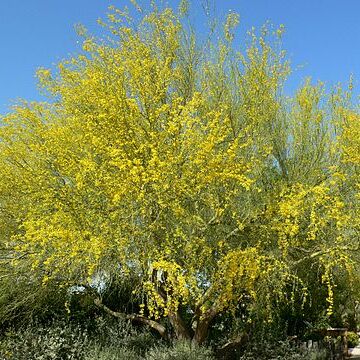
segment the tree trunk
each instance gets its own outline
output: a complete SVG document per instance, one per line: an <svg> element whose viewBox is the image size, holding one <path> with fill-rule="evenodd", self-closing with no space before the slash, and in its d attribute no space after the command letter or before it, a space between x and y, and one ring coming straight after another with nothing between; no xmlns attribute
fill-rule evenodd
<svg viewBox="0 0 360 360"><path fill-rule="evenodd" d="M175 312L168 315L170 323L174 329L175 333L177 339L182 340L191 340L191 336L190 333L180 315L179 310Z"/></svg>
<svg viewBox="0 0 360 360"><path fill-rule="evenodd" d="M204 320L200 320L197 325L195 331L192 341L193 344L201 345L206 339L208 335L208 332L211 319L204 319Z"/></svg>
<svg viewBox="0 0 360 360"><path fill-rule="evenodd" d="M209 328L211 322L217 314L216 310L215 308L211 308L199 319L195 329L195 332L192 341L192 343L199 345L203 344L206 339L207 339Z"/></svg>

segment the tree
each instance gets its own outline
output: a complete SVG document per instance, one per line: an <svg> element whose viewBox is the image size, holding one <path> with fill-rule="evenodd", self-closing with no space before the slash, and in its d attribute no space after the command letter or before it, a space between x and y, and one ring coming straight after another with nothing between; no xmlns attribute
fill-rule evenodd
<svg viewBox="0 0 360 360"><path fill-rule="evenodd" d="M342 157L346 136L334 132L347 96L338 93L326 101L321 87L306 82L292 101L282 95L283 83L290 70L285 54L269 41L270 30L264 26L260 35L250 34L250 44L243 55L235 51L232 42L238 19L236 14L229 14L219 41L199 42L193 30L187 28L181 14L167 8L161 10L155 6L137 23L124 11L113 9L103 26L111 31L108 40L99 40L84 34L84 53L59 64L55 75L45 68L38 71L40 84L52 99L47 103L20 103L13 112L3 117L4 126L0 128L0 199L4 232L2 241L15 269L21 256L31 262L33 273L42 274L44 284L49 280L93 289L94 279L112 274L135 275L140 279L138 291L143 300L143 308L140 314L124 314L108 308L97 293L95 303L111 314L147 324L166 338L167 329L159 319L168 318L177 338L203 343L214 318L223 312L234 310L242 300L252 306L248 309L269 316L277 299L291 298L291 292L298 291L306 298L306 279L299 270L311 266L318 267L320 279L328 288L329 314L332 310L334 271L352 271L354 263L351 252L358 248L356 193L344 194L344 187L350 167ZM290 284L299 284L296 290L286 291ZM270 35L281 38L281 28Z"/></svg>

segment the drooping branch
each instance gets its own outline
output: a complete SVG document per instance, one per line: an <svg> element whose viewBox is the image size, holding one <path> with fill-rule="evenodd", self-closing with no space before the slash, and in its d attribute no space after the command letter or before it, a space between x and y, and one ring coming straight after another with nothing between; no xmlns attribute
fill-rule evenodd
<svg viewBox="0 0 360 360"><path fill-rule="evenodd" d="M95 305L97 306L104 311L113 316L119 318L133 321L141 323L147 325L158 332L159 333L161 337L166 338L167 336L166 330L165 326L162 325L156 321L147 318L139 314L127 314L120 312L114 311L106 306L107 305L103 304L100 298L96 298L94 301Z"/></svg>

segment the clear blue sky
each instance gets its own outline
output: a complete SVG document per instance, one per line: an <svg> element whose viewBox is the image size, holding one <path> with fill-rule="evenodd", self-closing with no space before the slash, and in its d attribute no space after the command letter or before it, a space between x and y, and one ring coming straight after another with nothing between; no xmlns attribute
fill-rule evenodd
<svg viewBox="0 0 360 360"><path fill-rule="evenodd" d="M287 89L290 94L306 75L325 81L328 85L339 82L346 82L352 72L356 79L360 79L360 0L215 0L216 13L223 16L230 9L240 13L242 31L252 27L260 27L267 19L276 25L284 24L286 28L284 47L288 52L293 65L306 65L303 69L296 71L290 80ZM0 0L0 85L0 113L6 112L8 105L18 98L33 100L40 99L36 86L35 71L40 66L49 67L70 54L80 50L79 40L74 30L74 24L82 23L93 33L100 31L95 21L105 14L108 6L112 4L119 8L130 3L126 0ZM197 26L201 31L204 20L200 15L199 8L200 0L193 0L193 15ZM179 1L169 0L170 5L176 5Z"/></svg>

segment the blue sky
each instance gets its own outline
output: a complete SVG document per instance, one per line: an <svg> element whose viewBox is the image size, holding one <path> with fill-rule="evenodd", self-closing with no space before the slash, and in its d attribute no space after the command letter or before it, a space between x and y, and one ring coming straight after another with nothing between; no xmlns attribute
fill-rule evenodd
<svg viewBox="0 0 360 360"><path fill-rule="evenodd" d="M268 19L275 25L284 24L286 28L284 44L294 68L303 65L302 70L296 70L290 79L286 89L291 94L305 76L310 76L315 80L320 79L329 85L339 82L346 82L350 74L354 74L356 80L360 78L360 0L215 0L216 15L225 16L229 9L240 13L241 21L240 32L248 29L252 26L259 27ZM39 66L50 67L65 57L80 51L80 42L74 30L74 24L83 23L93 34L100 30L95 21L105 14L109 5L121 7L130 3L126 0L0 0L0 85L0 113L6 112L9 105L18 98L24 98L28 100L39 100L34 73ZM193 0L192 16L198 29L203 30L204 20L200 13L200 0ZM169 0L169 5L176 5L179 1Z"/></svg>

